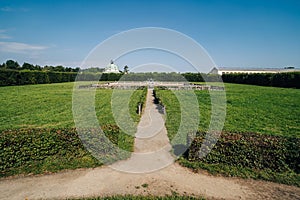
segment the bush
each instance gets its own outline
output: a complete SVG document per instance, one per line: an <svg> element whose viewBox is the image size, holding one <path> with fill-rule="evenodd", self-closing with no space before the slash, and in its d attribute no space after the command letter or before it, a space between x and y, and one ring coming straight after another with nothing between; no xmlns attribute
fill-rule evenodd
<svg viewBox="0 0 300 200"><path fill-rule="evenodd" d="M21 173L42 173L46 171L55 171L63 169L86 167L92 167L101 165L101 162L93 157L85 148L82 142L85 138L81 136L80 139L75 128L71 129L34 129L10 130L2 131L0 138L0 168L1 172L0 177ZM119 141L119 138L124 139L130 142L131 140L126 138L120 131L120 129L115 125L107 125L102 127L106 137L100 138L101 139L109 139L111 143L118 145ZM104 157L111 156L112 161L124 158L122 157L115 157L116 154L110 155L105 154L108 147L104 145L94 144L90 140L88 145L95 145L97 151L101 151L102 155L98 155ZM85 130L86 136L90 138L93 137L95 132L92 130ZM124 157L128 155L120 155ZM97 137L99 141L99 134Z"/></svg>
<svg viewBox="0 0 300 200"><path fill-rule="evenodd" d="M256 133L222 133L217 143L206 157L200 158L199 153L203 152L206 148L200 148L205 137L205 133L198 133L198 137L195 137L187 153L187 160L201 162L211 164L227 164L225 165L246 168L250 168L260 170L265 169L269 169L276 172L294 171L296 173L300 173L300 138L294 138L279 136L264 135Z"/></svg>

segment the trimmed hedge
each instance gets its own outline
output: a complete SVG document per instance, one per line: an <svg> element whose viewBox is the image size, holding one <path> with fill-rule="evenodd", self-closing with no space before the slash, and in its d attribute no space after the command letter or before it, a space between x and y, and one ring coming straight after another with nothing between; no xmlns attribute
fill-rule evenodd
<svg viewBox="0 0 300 200"><path fill-rule="evenodd" d="M76 129L72 128L73 129L35 129L7 130L2 132L0 136L0 172L1 170L0 177L23 173L42 173L46 171L57 171L63 169L85 167L93 167L101 165L101 162L93 157L85 148L82 143L85 136L79 138ZM102 127L106 137L100 138L100 140L105 140L109 139L113 144L117 145L121 142L118 140L126 140L126 142L130 142L129 136L122 134L117 126L113 125L107 125ZM99 136L94 134L93 135L94 130L85 130L89 141L88 145L95 145L97 152L101 151L102 157L107 156L112 156L111 160L121 159L119 157L115 157L116 154L109 155L105 154L108 148L107 146L99 145ZM92 139L97 139L97 144L93 143ZM19 172L18 173L18 168L22 168Z"/></svg>
<svg viewBox="0 0 300 200"><path fill-rule="evenodd" d="M0 86L24 85L33 84L44 84L53 83L68 82L74 82L77 75L77 73L73 72L60 72L40 71L26 71L6 70L1 70L0 68Z"/></svg>
<svg viewBox="0 0 300 200"><path fill-rule="evenodd" d="M208 147L201 149L202 142L205 137L205 133L198 133L185 155L185 158L194 162L201 162L211 164L225 164L229 166L250 168L258 170L267 169L277 172L293 171L296 173L300 173L300 138L278 136L264 135L256 133L222 133L217 143L206 157L200 158L199 153L209 150Z"/></svg>
<svg viewBox="0 0 300 200"><path fill-rule="evenodd" d="M249 84L253 85L268 86L278 87L295 88L300 88L300 72L290 72L286 73L261 73L249 74L245 73L227 74L223 74L222 77L223 81L227 83Z"/></svg>
<svg viewBox="0 0 300 200"><path fill-rule="evenodd" d="M196 73L185 73L181 74L175 73L135 73L125 74L121 73L117 74L113 73L107 73L99 74L101 73L81 72L80 73L72 72L39 71L32 71L0 69L0 86L35 84L58 83L62 82L87 81L117 81L122 78L122 81L145 81L150 78L157 81L177 81L200 82L218 82L223 81L227 83L247 84L265 86L296 88L300 88L300 72L278 73L261 73L249 74L245 73L229 74L223 74L222 76L210 74Z"/></svg>
<svg viewBox="0 0 300 200"><path fill-rule="evenodd" d="M66 72L44 71L29 71L31 70L24 71L0 69L0 86L26 85L31 84L46 84L53 83L70 82L74 82L75 80L80 81L92 81L90 80L99 81L115 81L119 80L122 75L121 73L119 74L110 73L104 74L85 72L79 74L76 72Z"/></svg>

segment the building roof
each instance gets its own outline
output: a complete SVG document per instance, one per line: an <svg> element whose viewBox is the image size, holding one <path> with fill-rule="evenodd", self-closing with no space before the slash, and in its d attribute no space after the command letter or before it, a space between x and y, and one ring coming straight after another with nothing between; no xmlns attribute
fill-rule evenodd
<svg viewBox="0 0 300 200"><path fill-rule="evenodd" d="M209 72L212 73L216 71L230 71L234 72L237 71L241 72L242 71L246 71L250 72L251 71L256 72L254 71L263 72L291 72L300 71L300 69L298 68L289 67L285 68L240 68L236 67L232 68L225 67L221 67L217 68L215 67Z"/></svg>

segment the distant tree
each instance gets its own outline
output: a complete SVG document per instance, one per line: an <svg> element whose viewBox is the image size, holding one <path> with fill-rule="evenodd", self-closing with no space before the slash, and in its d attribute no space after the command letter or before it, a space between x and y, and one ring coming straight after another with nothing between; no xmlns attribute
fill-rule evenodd
<svg viewBox="0 0 300 200"><path fill-rule="evenodd" d="M128 74L129 70L128 68L130 67L126 66L128 65L124 66L124 68L123 72L126 74Z"/></svg>
<svg viewBox="0 0 300 200"><path fill-rule="evenodd" d="M19 66L18 62L11 60L7 60L5 64L6 68L8 69L12 69L16 70L20 69L20 64Z"/></svg>
<svg viewBox="0 0 300 200"><path fill-rule="evenodd" d="M74 70L70 67L66 67L65 70L65 72L72 72Z"/></svg>
<svg viewBox="0 0 300 200"><path fill-rule="evenodd" d="M31 64L24 62L21 68L21 69L26 70L33 70L36 68Z"/></svg>
<svg viewBox="0 0 300 200"><path fill-rule="evenodd" d="M79 66L78 68L77 66L74 70L73 68L73 72L79 72L80 70Z"/></svg>
<svg viewBox="0 0 300 200"><path fill-rule="evenodd" d="M54 67L54 71L60 72L64 72L65 70L66 69L62 66L61 65Z"/></svg>
<svg viewBox="0 0 300 200"><path fill-rule="evenodd" d="M43 70L46 71L54 71L54 67L52 66L46 66L48 65L44 66Z"/></svg>
<svg viewBox="0 0 300 200"><path fill-rule="evenodd" d="M34 67L34 71L35 70L41 71L42 69L42 67L38 65L35 65Z"/></svg>
<svg viewBox="0 0 300 200"><path fill-rule="evenodd" d="M95 67L91 67L89 68L83 69L80 71L87 72L95 73L99 72L103 72L105 70L103 68Z"/></svg>

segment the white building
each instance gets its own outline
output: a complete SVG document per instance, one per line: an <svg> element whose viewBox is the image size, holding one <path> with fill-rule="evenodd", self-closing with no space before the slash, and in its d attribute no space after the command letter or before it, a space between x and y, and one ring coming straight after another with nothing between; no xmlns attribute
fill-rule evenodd
<svg viewBox="0 0 300 200"><path fill-rule="evenodd" d="M105 68L103 73L120 73L118 66L115 64L114 63L112 59L110 63L106 68Z"/></svg>
<svg viewBox="0 0 300 200"><path fill-rule="evenodd" d="M262 69L256 68L249 69L243 68L218 68L214 67L209 73L210 74L217 74L221 75L223 74L240 73L249 73L247 74L256 73L278 73L291 72L300 71L299 69L295 69L294 67L288 67L281 69L283 68L260 68Z"/></svg>

